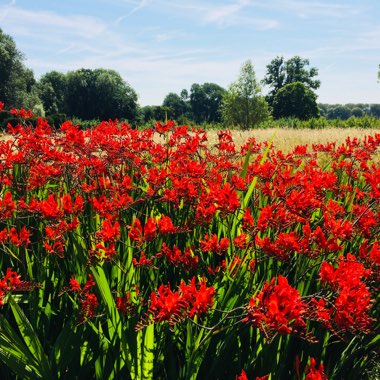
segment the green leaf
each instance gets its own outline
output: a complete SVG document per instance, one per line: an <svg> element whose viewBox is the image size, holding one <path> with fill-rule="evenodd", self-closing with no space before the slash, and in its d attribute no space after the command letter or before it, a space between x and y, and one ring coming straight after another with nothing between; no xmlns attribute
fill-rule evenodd
<svg viewBox="0 0 380 380"><path fill-rule="evenodd" d="M117 338L120 339L122 348L121 355L122 353L122 358L126 363L131 374L132 379L136 378L135 377L135 368L133 358L129 348L128 343L122 331L122 322L111 291L104 271L101 266L97 266L96 268L92 266L91 270L92 274L97 285L102 299L106 307L106 311L108 316L108 328L111 341L114 345Z"/></svg>
<svg viewBox="0 0 380 380"><path fill-rule="evenodd" d="M26 345L36 360L39 366L41 374L44 378L51 378L51 370L49 361L47 356L44 351L39 339L33 328L31 324L20 307L14 300L10 295L9 297L9 303L11 307L13 314L19 329L22 337Z"/></svg>
<svg viewBox="0 0 380 380"><path fill-rule="evenodd" d="M142 368L142 373L143 379L149 380L153 379L154 357L154 348L155 344L154 333L154 324L150 324L142 331L143 335L143 345Z"/></svg>
<svg viewBox="0 0 380 380"><path fill-rule="evenodd" d="M19 336L12 328L7 320L0 314L0 359L18 376L22 378L35 379L41 378L41 375L38 369L38 364L26 346L19 337Z"/></svg>

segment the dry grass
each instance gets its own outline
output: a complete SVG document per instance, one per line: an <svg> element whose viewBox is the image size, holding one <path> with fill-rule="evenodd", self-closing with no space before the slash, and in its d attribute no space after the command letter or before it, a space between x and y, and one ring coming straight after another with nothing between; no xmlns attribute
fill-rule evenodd
<svg viewBox="0 0 380 380"><path fill-rule="evenodd" d="M311 148L311 144L318 144L330 142L337 142L337 144L343 143L347 137L354 138L354 137L361 138L365 136L372 135L376 133L380 133L380 129L366 129L350 128L346 129L334 128L332 129L277 129L257 129L246 131L233 130L232 134L235 144L239 147L246 142L248 138L253 137L259 142L270 141L274 137L274 144L276 148L281 150L285 153L291 152L293 148L298 145L307 145ZM217 143L218 139L217 135L218 131L208 131L208 137L211 144Z"/></svg>

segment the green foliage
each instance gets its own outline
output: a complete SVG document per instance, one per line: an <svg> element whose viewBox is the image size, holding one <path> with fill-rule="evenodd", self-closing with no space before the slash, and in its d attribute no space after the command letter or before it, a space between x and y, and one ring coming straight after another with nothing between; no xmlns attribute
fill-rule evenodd
<svg viewBox="0 0 380 380"><path fill-rule="evenodd" d="M128 121L132 121L136 119L138 110L137 101L137 94L122 78L119 73L113 70L99 69L92 70L88 69L81 69L67 73L67 115L72 116L87 120L99 118L105 120L119 118L127 119Z"/></svg>
<svg viewBox="0 0 380 380"><path fill-rule="evenodd" d="M370 114L375 117L380 118L380 104L371 104L370 107Z"/></svg>
<svg viewBox="0 0 380 380"><path fill-rule="evenodd" d="M45 111L49 114L63 113L67 112L67 76L64 74L56 71L52 71L43 75L40 79L37 85L37 89L40 98L43 103Z"/></svg>
<svg viewBox="0 0 380 380"><path fill-rule="evenodd" d="M140 112L141 114L141 118L143 123L149 123L153 125L154 121L156 121L161 120L161 121L165 120L166 116L166 114L165 110L163 106L148 106L150 105L142 107Z"/></svg>
<svg viewBox="0 0 380 380"><path fill-rule="evenodd" d="M221 121L220 107L225 90L217 84L211 83L205 83L201 85L195 83L191 86L190 95L190 104L192 112L192 119L197 123L207 122L205 123L217 122Z"/></svg>
<svg viewBox="0 0 380 380"><path fill-rule="evenodd" d="M169 119L178 120L181 116L185 117L189 117L191 112L191 107L189 102L187 101L182 97L174 93L169 93L165 98L163 102L163 106L168 110L168 117Z"/></svg>
<svg viewBox="0 0 380 380"><path fill-rule="evenodd" d="M34 96L29 96L32 91L35 81L33 71L27 68L26 68L22 62L24 58L22 54L17 48L14 40L0 29L0 100L5 103L8 107L16 107L27 106L31 108L40 103L39 99Z"/></svg>
<svg viewBox="0 0 380 380"><path fill-rule="evenodd" d="M328 111L328 118L331 119L338 119L345 120L349 119L351 115L351 111L350 108L344 105L337 105L336 107L332 108Z"/></svg>
<svg viewBox="0 0 380 380"><path fill-rule="evenodd" d="M317 98L316 94L302 83L300 82L293 82L282 87L276 94L273 101L273 115L275 118L288 117L295 117L304 120L319 116L319 111L317 103Z"/></svg>
<svg viewBox="0 0 380 380"><path fill-rule="evenodd" d="M243 64L239 77L230 87L223 97L222 110L223 121L229 126L237 126L243 129L248 129L256 126L269 118L269 112L268 105L261 93L261 89L257 81L253 66L251 61L248 61Z"/></svg>
<svg viewBox="0 0 380 380"><path fill-rule="evenodd" d="M276 56L267 67L266 74L262 82L271 89L267 97L268 104L272 105L276 94L283 87L288 84L295 82L300 82L312 89L316 89L320 87L320 81L313 78L318 75L318 70L314 67L308 69L305 67L309 65L309 59L303 59L299 56L295 56L286 61L283 56Z"/></svg>

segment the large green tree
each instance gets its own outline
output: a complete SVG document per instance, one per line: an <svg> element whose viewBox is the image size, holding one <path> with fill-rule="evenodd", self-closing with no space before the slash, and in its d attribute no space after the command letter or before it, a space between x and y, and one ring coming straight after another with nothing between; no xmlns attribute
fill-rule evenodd
<svg viewBox="0 0 380 380"><path fill-rule="evenodd" d="M60 72L55 71L51 71L43 75L38 82L37 87L40 98L43 103L45 111L50 114L59 113L67 113L67 76Z"/></svg>
<svg viewBox="0 0 380 380"><path fill-rule="evenodd" d="M24 58L22 53L18 50L14 41L10 36L6 34L0 28L0 100L4 102L9 107L18 107L27 106L31 108L36 104L40 102L36 94L32 93L35 82L34 76L32 71L24 66L23 61Z"/></svg>
<svg viewBox="0 0 380 380"><path fill-rule="evenodd" d="M190 92L190 103L194 121L197 123L207 122L208 123L217 122L221 121L220 105L225 91L222 87L214 83L210 83L198 84L194 83L191 87Z"/></svg>
<svg viewBox="0 0 380 380"><path fill-rule="evenodd" d="M296 82L300 82L312 89L318 89L320 86L320 81L314 78L318 75L318 71L316 67L306 68L310 64L308 59L304 59L299 56L295 56L286 61L283 56L276 56L266 68L266 74L262 82L265 85L269 86L270 90L267 96L268 103L272 106L275 97L278 91L283 87L288 84Z"/></svg>
<svg viewBox="0 0 380 380"><path fill-rule="evenodd" d="M130 85L124 81L120 74L113 70L99 69L92 70L88 69L80 69L67 73L67 95L66 99L68 115L78 117L84 119L91 119L98 118L104 120L118 118L123 118L133 122L138 114L137 95Z"/></svg>
<svg viewBox="0 0 380 380"><path fill-rule="evenodd" d="M181 96L175 93L169 93L165 98L162 105L168 109L168 117L172 119L178 119L182 116L186 116L185 117L189 116L191 109L190 103L183 97L185 96Z"/></svg>
<svg viewBox="0 0 380 380"><path fill-rule="evenodd" d="M239 77L236 81L231 84L228 90L224 95L221 108L224 122L230 126L237 126L243 129L248 129L253 127L269 118L269 111L267 102L261 93L261 88L257 80L252 62L249 60L242 65Z"/></svg>
<svg viewBox="0 0 380 380"><path fill-rule="evenodd" d="M309 88L300 82L293 82L282 87L276 94L273 103L273 115L275 118L288 117L295 117L304 120L319 116L319 111L317 101L317 95Z"/></svg>

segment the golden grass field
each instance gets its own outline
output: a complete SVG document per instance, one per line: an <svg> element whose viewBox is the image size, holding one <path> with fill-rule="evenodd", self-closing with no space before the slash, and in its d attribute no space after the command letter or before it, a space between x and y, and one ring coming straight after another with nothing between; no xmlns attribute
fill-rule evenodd
<svg viewBox="0 0 380 380"><path fill-rule="evenodd" d="M336 141L338 145L344 142L347 137L354 138L362 138L367 135L373 135L376 133L380 133L380 129L338 128L332 128L330 129L253 129L248 131L232 130L231 132L235 143L239 147L251 137L255 138L257 142L270 141L274 137L274 146L286 153L290 152L296 145L303 145L307 144L311 148L312 144L318 144ZM211 144L217 143L218 139L217 135L218 131L208 131L208 137Z"/></svg>

